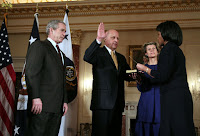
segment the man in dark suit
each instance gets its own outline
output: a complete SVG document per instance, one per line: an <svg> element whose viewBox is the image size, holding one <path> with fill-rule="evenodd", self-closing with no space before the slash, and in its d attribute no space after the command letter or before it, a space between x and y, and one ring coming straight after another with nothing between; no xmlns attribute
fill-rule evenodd
<svg viewBox="0 0 200 136"><path fill-rule="evenodd" d="M65 83L65 57L63 53L56 47L58 43L62 42L65 36L66 28L65 24L61 21L57 20L52 20L47 24L46 31L48 38L44 41L37 41L32 44L28 50L26 58L26 69L25 73L28 92L28 127L26 135L31 136L57 136L58 134L61 121L61 117L66 114L68 108L67 103L67 97Z"/></svg>
<svg viewBox="0 0 200 136"><path fill-rule="evenodd" d="M119 37L119 33L115 30L108 30L105 34L104 28L104 24L101 22L98 28L97 37L89 47L86 51L84 56L84 60L89 63L93 65L92 71L93 69L93 85L91 105L90 109L92 110L92 136L121 136L122 118L122 113L124 109L125 104L124 95L124 80L130 80L131 78L126 74L126 70L129 70L130 68L126 61L125 57L119 53L115 51L118 45ZM100 47L102 41L103 39L106 45L102 48ZM114 53L114 59L110 56Z"/></svg>

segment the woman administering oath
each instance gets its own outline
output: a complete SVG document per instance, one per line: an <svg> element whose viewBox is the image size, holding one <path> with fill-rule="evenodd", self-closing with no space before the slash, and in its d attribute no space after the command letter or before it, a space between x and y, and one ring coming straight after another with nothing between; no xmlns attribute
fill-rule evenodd
<svg viewBox="0 0 200 136"><path fill-rule="evenodd" d="M185 61L185 57L182 51L179 47L182 43L183 38L182 37L182 30L176 22L172 21L167 21L158 25L156 29L158 32L158 41L159 45L163 46L159 56L158 65L158 69L154 70L144 65L137 63L137 69L145 72L152 76L151 83L160 83L160 91L161 111L160 134L160 136L195 136L195 132L193 120L193 106L192 97L188 86L186 70Z"/></svg>

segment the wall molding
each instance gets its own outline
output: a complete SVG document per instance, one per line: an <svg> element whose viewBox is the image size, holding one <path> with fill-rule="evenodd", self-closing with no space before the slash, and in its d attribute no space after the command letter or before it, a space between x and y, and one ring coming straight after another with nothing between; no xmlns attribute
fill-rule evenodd
<svg viewBox="0 0 200 136"><path fill-rule="evenodd" d="M14 66L14 68L15 72L22 72L25 61L25 57L12 57L13 62Z"/></svg>
<svg viewBox="0 0 200 136"><path fill-rule="evenodd" d="M101 16L109 15L130 14L139 14L150 13L171 12L187 12L200 11L200 1L198 0L190 0L178 1L174 0L168 1L161 0L159 1L151 2L135 1L107 2L89 2L85 1L81 2L55 2L43 3L39 3L38 7L39 11L38 12L41 18L42 17L48 17L63 16L65 11L66 3L68 3L70 12L69 11L69 16L92 16L103 15ZM34 14L36 10L36 3L28 3L24 4L13 4L13 8L12 9L8 9L9 14L9 18L32 18L32 14ZM0 9L0 13L2 14L6 11L1 7Z"/></svg>
<svg viewBox="0 0 200 136"><path fill-rule="evenodd" d="M52 2L46 3L39 3L38 8L38 16L40 24L39 30L41 33L45 32L46 25L49 20L54 19L58 19L62 20L65 13L66 3L68 4L70 12L69 13L69 21L71 30L92 31L96 31L99 22L103 22L107 25L107 29L112 28L119 30L135 30L154 29L161 22L165 20L173 20L178 22L182 28L200 28L200 0L172 0L168 1L164 0L156 0L152 1L148 0L142 0L134 1L128 0L120 1L116 0L116 1L112 0L108 2L103 0L101 1L97 0L94 2L89 0L87 1ZM30 33L34 16L36 9L36 3L27 3L25 4L13 4L13 8L8 10L8 32L13 34L20 33ZM4 14L5 10L1 6L0 10L0 14ZM3 21L3 16L0 16L0 21Z"/></svg>

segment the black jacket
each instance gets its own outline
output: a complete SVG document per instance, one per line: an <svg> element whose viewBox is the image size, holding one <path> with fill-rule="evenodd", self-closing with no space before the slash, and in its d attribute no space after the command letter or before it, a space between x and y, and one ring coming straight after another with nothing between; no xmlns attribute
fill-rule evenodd
<svg viewBox="0 0 200 136"><path fill-rule="evenodd" d="M32 99L36 98L40 98L42 101L42 110L47 112L51 112L55 113L62 112L63 108L63 102L67 103L67 94L65 84L65 63L63 67L63 65L60 60L59 56L52 44L47 40L43 41L37 41L32 44L29 49L27 53L26 60L26 66L25 73L26 77L25 77L27 85L28 93L28 107L29 111L32 105Z"/></svg>
<svg viewBox="0 0 200 136"><path fill-rule="evenodd" d="M128 65L124 56L116 52L117 59L118 63L118 71L116 68L114 62L111 57L111 56L105 47L101 48L99 44L95 40L86 51L84 56L84 60L89 63L93 66L92 70L93 74L93 86L92 95L91 106L91 110L100 109L113 109L116 103L116 105L119 109L123 111L125 105L124 94L124 80L130 80L127 74L126 75L126 70L130 69L129 65Z"/></svg>

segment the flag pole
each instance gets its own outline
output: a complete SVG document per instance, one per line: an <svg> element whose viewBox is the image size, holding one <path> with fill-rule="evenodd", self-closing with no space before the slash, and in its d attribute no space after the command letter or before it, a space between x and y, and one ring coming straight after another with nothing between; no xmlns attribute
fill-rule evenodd
<svg viewBox="0 0 200 136"><path fill-rule="evenodd" d="M6 28L7 28L7 17L8 13L6 13L8 12L4 13L4 16Z"/></svg>
<svg viewBox="0 0 200 136"><path fill-rule="evenodd" d="M38 12L39 8L37 7L39 7L37 2L36 7L36 13L34 15L36 19L38 29L39 29L39 25L38 16ZM36 18L36 16L37 16L37 17Z"/></svg>
<svg viewBox="0 0 200 136"><path fill-rule="evenodd" d="M38 2L36 5L36 13L38 13Z"/></svg>
<svg viewBox="0 0 200 136"><path fill-rule="evenodd" d="M68 4L66 2L66 9L68 9Z"/></svg>

